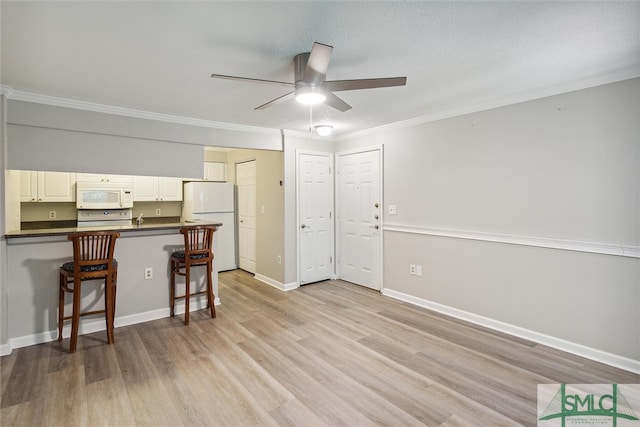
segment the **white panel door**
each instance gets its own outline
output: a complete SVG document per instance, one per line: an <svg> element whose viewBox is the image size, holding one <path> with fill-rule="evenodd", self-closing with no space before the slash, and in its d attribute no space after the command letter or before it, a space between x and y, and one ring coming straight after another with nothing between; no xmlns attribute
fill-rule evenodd
<svg viewBox="0 0 640 427"><path fill-rule="evenodd" d="M380 177L380 150L373 150L346 154L338 154L337 185L338 200L337 215L338 237L338 249L337 266L339 278L347 281L379 290L381 282L381 227L382 209Z"/></svg>
<svg viewBox="0 0 640 427"><path fill-rule="evenodd" d="M236 164L236 180L238 188L238 245L239 267L247 272L255 273L256 263L256 161L248 162Z"/></svg>
<svg viewBox="0 0 640 427"><path fill-rule="evenodd" d="M297 159L298 183L299 259L300 285L331 279L333 268L333 221L332 217L333 205L333 193L332 156L327 153L299 153Z"/></svg>

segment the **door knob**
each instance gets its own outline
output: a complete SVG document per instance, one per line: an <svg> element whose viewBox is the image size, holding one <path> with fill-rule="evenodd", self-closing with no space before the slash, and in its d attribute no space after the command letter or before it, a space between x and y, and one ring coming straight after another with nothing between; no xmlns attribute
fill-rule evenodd
<svg viewBox="0 0 640 427"><path fill-rule="evenodd" d="M376 202L374 205L375 208L378 208L379 206L378 202L377 204Z"/></svg>
<svg viewBox="0 0 640 427"><path fill-rule="evenodd" d="M305 224L302 224L301 227L302 229L306 228L310 228L312 227Z"/></svg>
<svg viewBox="0 0 640 427"><path fill-rule="evenodd" d="M379 225L375 224L377 225L374 225L370 226L370 228L379 229Z"/></svg>

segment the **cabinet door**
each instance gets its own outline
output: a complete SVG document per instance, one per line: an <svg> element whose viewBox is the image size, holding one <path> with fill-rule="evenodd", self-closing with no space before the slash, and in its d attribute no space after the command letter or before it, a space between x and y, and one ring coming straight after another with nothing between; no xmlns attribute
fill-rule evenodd
<svg viewBox="0 0 640 427"><path fill-rule="evenodd" d="M120 183L133 184L133 176L129 175L98 174L92 173L77 173L77 181L82 182L91 182L96 183L103 182Z"/></svg>
<svg viewBox="0 0 640 427"><path fill-rule="evenodd" d="M133 176L129 175L104 175L105 182L117 183L121 183L132 184L133 182Z"/></svg>
<svg viewBox="0 0 640 427"><path fill-rule="evenodd" d="M20 202L33 202L37 201L38 194L37 193L37 172L33 171L20 171Z"/></svg>
<svg viewBox="0 0 640 427"><path fill-rule="evenodd" d="M133 201L154 201L158 200L158 177L142 176L133 176Z"/></svg>
<svg viewBox="0 0 640 427"><path fill-rule="evenodd" d="M226 181L226 163L222 162L204 162L204 179L208 181Z"/></svg>
<svg viewBox="0 0 640 427"><path fill-rule="evenodd" d="M165 201L182 201L182 178L164 177L158 177L158 196L160 200Z"/></svg>
<svg viewBox="0 0 640 427"><path fill-rule="evenodd" d="M77 173L76 176L78 182L94 182L92 183L104 182L104 175L102 174L86 173Z"/></svg>
<svg viewBox="0 0 640 427"><path fill-rule="evenodd" d="M38 172L37 177L38 197L38 201L47 202L70 202L75 201L75 192L76 174L64 172Z"/></svg>

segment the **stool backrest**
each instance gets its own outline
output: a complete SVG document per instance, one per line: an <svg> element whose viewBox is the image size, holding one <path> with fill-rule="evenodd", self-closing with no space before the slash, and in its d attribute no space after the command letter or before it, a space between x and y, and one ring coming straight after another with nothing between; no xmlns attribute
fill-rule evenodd
<svg viewBox="0 0 640 427"><path fill-rule="evenodd" d="M185 260L188 260L192 257L197 256L202 261L209 257L213 257L212 251L213 239L213 235L216 230L216 226L194 226L192 227L185 227L179 230L184 235L185 253Z"/></svg>
<svg viewBox="0 0 640 427"><path fill-rule="evenodd" d="M68 240L72 241L73 245L74 261L74 273L78 274L82 271L82 276L86 277L92 275L103 276L107 270L111 270L112 266L116 239L120 236L119 232L106 231L94 232L84 232L72 233L68 235ZM104 268L98 268L98 266L104 266Z"/></svg>

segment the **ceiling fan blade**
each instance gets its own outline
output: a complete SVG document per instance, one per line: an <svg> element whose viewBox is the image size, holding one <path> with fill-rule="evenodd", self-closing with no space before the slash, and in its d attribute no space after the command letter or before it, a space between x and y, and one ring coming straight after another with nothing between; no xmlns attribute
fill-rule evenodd
<svg viewBox="0 0 640 427"><path fill-rule="evenodd" d="M326 99L324 103L342 112L344 112L352 108L352 107L340 98L333 93L327 92L326 95Z"/></svg>
<svg viewBox="0 0 640 427"><path fill-rule="evenodd" d="M295 90L286 94L272 100L255 108L254 109L254 110L258 110L265 109L273 105L279 104L290 100L294 99Z"/></svg>
<svg viewBox="0 0 640 427"><path fill-rule="evenodd" d="M354 90L400 86L406 85L407 77L392 77L390 78L357 79L355 80L343 80L329 81L325 82L325 88L329 91L339 91Z"/></svg>
<svg viewBox="0 0 640 427"><path fill-rule="evenodd" d="M258 83L262 83L275 84L290 87L295 85L292 83L276 81L259 79L242 77L216 74L211 74L211 78L223 79L241 81L249 81Z"/></svg>
<svg viewBox="0 0 640 427"><path fill-rule="evenodd" d="M332 46L314 42L313 46L308 59L303 75L302 81L306 83L320 83L324 82L326 78L326 74L333 48Z"/></svg>

